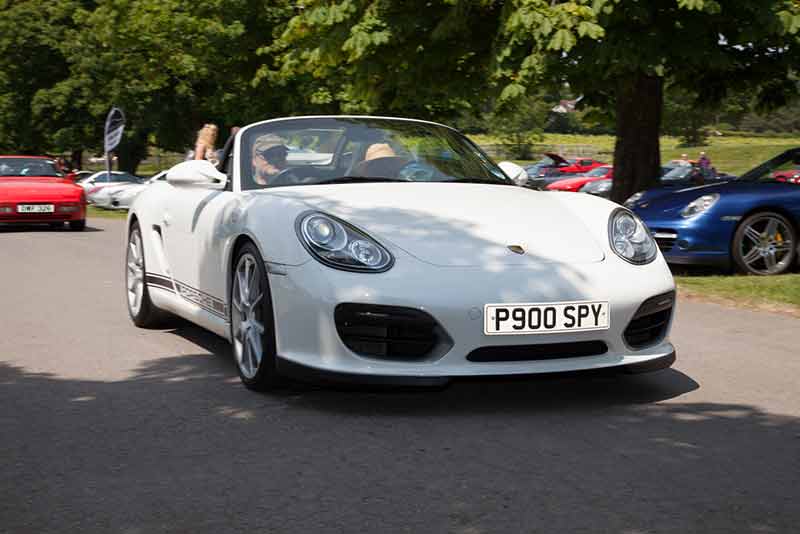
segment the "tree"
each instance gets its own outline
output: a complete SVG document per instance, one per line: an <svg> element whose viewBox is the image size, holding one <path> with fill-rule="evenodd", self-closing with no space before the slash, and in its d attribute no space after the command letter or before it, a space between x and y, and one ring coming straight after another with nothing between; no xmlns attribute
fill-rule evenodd
<svg viewBox="0 0 800 534"><path fill-rule="evenodd" d="M42 0L30 0L23 2L13 2L9 0L0 0L0 98L0 152L43 153L50 147L46 136L38 125L31 104L34 97L39 91L52 85L53 81L68 76L67 62L54 44L64 34L58 24L51 25L52 18L49 11L49 3Z"/></svg>
<svg viewBox="0 0 800 534"><path fill-rule="evenodd" d="M541 140L549 110L553 106L538 96L530 96L526 95L510 102L506 102L499 106L491 116L490 121L491 130L498 135L501 142L511 149L514 159L533 159L532 147L533 143Z"/></svg>
<svg viewBox="0 0 800 534"><path fill-rule="evenodd" d="M286 76L304 72L321 80L331 75L346 85L345 97L366 102L369 108L445 116L447 111L497 95L501 101L514 100L540 84L565 82L590 105L613 108L616 124L614 199L619 200L654 183L660 172L659 142L665 79L680 88L697 90L699 103L717 103L730 89L746 87L763 106L783 105L796 89L791 77L798 53L798 31L800 27L800 5L790 0L651 0L576 0L561 2L542 0L471 1L463 0L307 0L303 12L294 17L279 41L285 46L281 70Z"/></svg>
<svg viewBox="0 0 800 534"><path fill-rule="evenodd" d="M697 94L678 88L668 86L665 96L662 132L671 135L680 136L680 146L687 147L701 146L706 144L708 135L706 127L713 122L714 118L713 110L698 101Z"/></svg>

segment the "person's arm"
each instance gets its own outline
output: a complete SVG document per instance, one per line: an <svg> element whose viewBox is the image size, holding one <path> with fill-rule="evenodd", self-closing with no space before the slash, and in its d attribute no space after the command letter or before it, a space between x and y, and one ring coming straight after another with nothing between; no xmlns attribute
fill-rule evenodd
<svg viewBox="0 0 800 534"><path fill-rule="evenodd" d="M197 160L204 160L205 158L205 154L206 148L204 143L200 142L199 141L196 145L194 155L194 159Z"/></svg>

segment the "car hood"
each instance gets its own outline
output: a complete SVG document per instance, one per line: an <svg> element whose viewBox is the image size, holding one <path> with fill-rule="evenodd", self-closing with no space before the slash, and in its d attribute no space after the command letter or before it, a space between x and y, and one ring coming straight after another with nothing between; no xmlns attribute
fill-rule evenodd
<svg viewBox="0 0 800 534"><path fill-rule="evenodd" d="M80 199L82 189L70 181L62 178L50 177L2 177L0 181L0 202L10 202L23 201L32 202L54 200Z"/></svg>
<svg viewBox="0 0 800 534"><path fill-rule="evenodd" d="M753 182L732 180L697 186L675 187L661 187L648 190L637 201L633 207L635 211L642 213L646 212L650 214L665 214L676 213L683 209L688 203L704 195L718 194L722 196L779 193L784 190L800 190L798 185L778 182Z"/></svg>
<svg viewBox="0 0 800 534"><path fill-rule="evenodd" d="M532 262L589 263L603 261L604 253L580 218L553 194L537 192L512 186L475 184L409 183L371 183L292 187L273 194L291 196L308 206L335 216L358 227L380 241L397 247L425 262L439 266L525 265ZM521 246L526 253L517 255L508 248L513 245Z"/></svg>

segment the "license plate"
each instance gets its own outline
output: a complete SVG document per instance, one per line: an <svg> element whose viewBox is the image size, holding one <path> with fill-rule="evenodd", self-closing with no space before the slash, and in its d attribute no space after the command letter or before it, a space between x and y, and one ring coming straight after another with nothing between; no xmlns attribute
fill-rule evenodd
<svg viewBox="0 0 800 534"><path fill-rule="evenodd" d="M50 204L21 204L17 206L17 213L54 213L54 205Z"/></svg>
<svg viewBox="0 0 800 534"><path fill-rule="evenodd" d="M610 311L608 301L582 301L577 302L506 304L486 304L484 311L484 334L491 335L537 334L563 332L605 330L609 328L610 320Z"/></svg>

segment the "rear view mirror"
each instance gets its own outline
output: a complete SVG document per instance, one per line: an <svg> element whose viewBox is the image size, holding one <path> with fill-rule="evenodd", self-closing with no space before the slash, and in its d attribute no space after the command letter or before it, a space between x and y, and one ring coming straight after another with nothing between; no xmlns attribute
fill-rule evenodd
<svg viewBox="0 0 800 534"><path fill-rule="evenodd" d="M218 171L211 162L204 160L191 160L180 163L169 170L166 177L167 181L174 186L189 187L198 187L221 190L225 188L227 181L227 175Z"/></svg>
<svg viewBox="0 0 800 534"><path fill-rule="evenodd" d="M524 185L528 179L527 171L518 164L508 161L503 161L498 164L502 171L513 181L518 185Z"/></svg>

